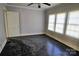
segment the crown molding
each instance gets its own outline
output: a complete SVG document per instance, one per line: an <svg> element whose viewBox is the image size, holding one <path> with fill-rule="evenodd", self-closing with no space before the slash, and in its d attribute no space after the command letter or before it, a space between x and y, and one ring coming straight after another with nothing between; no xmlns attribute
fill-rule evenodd
<svg viewBox="0 0 79 59"><path fill-rule="evenodd" d="M9 6L12 7L23 8L32 10L43 11L46 9L42 9L32 8L23 6L19 6L11 5L7 5L9 8Z"/></svg>
<svg viewBox="0 0 79 59"><path fill-rule="evenodd" d="M23 8L33 10L44 11L51 8L55 7L55 6L60 4L61 3L56 3L58 4L55 4L52 6L48 8L35 8L23 6L19 6L7 4L6 6L15 7L19 8Z"/></svg>

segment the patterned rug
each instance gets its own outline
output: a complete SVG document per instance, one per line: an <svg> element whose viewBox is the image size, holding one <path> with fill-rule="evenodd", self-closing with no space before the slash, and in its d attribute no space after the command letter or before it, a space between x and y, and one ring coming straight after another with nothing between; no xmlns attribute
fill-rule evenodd
<svg viewBox="0 0 79 59"><path fill-rule="evenodd" d="M2 53L1 54L1 55L8 56L22 56L29 55L27 56L32 55L33 55L32 52L31 48L32 50L32 48L28 46L23 43L21 42L23 41L13 39L12 41L12 39L8 41L5 46Z"/></svg>

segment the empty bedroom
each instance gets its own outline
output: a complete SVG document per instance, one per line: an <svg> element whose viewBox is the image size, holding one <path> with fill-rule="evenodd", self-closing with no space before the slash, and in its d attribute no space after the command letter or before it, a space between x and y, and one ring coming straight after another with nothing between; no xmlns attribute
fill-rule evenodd
<svg viewBox="0 0 79 59"><path fill-rule="evenodd" d="M0 56L79 56L79 3L0 3Z"/></svg>

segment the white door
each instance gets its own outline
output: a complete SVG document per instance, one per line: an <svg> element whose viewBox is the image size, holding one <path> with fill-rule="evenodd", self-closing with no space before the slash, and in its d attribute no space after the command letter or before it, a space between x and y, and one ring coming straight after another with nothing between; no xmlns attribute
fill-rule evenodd
<svg viewBox="0 0 79 59"><path fill-rule="evenodd" d="M20 34L19 21L19 13L17 12L8 11L7 14L7 23L8 31L7 29L8 33L8 37L13 37L21 35Z"/></svg>

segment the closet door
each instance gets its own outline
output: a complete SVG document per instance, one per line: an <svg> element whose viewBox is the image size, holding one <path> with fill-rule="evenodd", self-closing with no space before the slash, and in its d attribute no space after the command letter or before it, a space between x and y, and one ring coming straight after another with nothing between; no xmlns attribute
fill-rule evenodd
<svg viewBox="0 0 79 59"><path fill-rule="evenodd" d="M7 14L7 21L8 33L8 37L13 37L21 35L20 34L19 21L19 13L18 12L14 12L8 11Z"/></svg>

